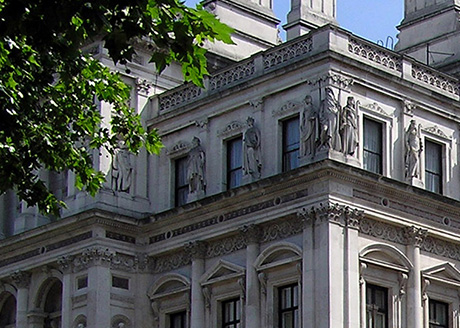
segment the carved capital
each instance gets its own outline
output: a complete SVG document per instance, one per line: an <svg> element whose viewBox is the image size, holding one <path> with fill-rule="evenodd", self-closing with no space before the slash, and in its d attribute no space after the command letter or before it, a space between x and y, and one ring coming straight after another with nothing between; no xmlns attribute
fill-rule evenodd
<svg viewBox="0 0 460 328"><path fill-rule="evenodd" d="M243 235L245 241L247 245L250 244L258 244L262 236L262 230L257 225L253 224L250 225L244 225L244 226L240 228L240 231Z"/></svg>
<svg viewBox="0 0 460 328"><path fill-rule="evenodd" d="M414 111L417 109L417 105L409 101L405 100L403 103L403 107L404 111L405 114L411 117L414 115Z"/></svg>
<svg viewBox="0 0 460 328"><path fill-rule="evenodd" d="M358 229L359 229L361 219L364 217L364 211L347 207L345 209L345 220L346 226L351 228Z"/></svg>
<svg viewBox="0 0 460 328"><path fill-rule="evenodd" d="M19 270L12 273L11 278L17 288L28 288L30 284L30 282L31 274L25 271L19 271Z"/></svg>
<svg viewBox="0 0 460 328"><path fill-rule="evenodd" d="M61 270L64 274L69 273L71 273L73 268L72 261L73 263L73 256L69 255L65 255L58 258L57 262Z"/></svg>
<svg viewBox="0 0 460 328"><path fill-rule="evenodd" d="M413 245L416 247L421 247L426 237L428 232L426 229L418 228L414 226L409 226L411 227L405 227L404 230L404 234L406 241L408 245Z"/></svg>
<svg viewBox="0 0 460 328"><path fill-rule="evenodd" d="M73 260L73 265L76 270L80 270L85 269L91 266L98 265L110 265L116 255L116 252L106 247L100 246L95 246L86 249L80 254L75 256Z"/></svg>
<svg viewBox="0 0 460 328"><path fill-rule="evenodd" d="M262 110L263 108L263 99L261 98L256 98L258 99L249 100L249 105L252 106L255 111Z"/></svg>
<svg viewBox="0 0 460 328"><path fill-rule="evenodd" d="M202 259L205 257L207 249L207 243L202 241L193 241L188 243L184 246L185 250L192 259Z"/></svg>

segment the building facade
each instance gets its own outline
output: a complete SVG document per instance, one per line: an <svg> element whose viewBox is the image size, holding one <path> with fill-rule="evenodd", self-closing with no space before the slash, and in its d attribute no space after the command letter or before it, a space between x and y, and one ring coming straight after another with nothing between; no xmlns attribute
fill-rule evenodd
<svg viewBox="0 0 460 328"><path fill-rule="evenodd" d="M217 0L203 3L226 23L242 19L235 33L239 51L225 45L210 45L216 71L205 79L205 89L180 82L180 71L173 65L164 75L153 78L155 69L147 64L148 48L137 44L137 57L124 79L133 86L132 105L139 110L147 126L158 129L165 147L159 156L132 156L121 147L113 158L103 152L95 154L95 165L107 174L107 184L94 199L75 190L72 174L48 174L47 180L69 206L59 220L41 217L36 210L16 201L13 194L2 195L0 255L0 327L35 328L51 327L226 328L384 328L460 328L460 85L452 57L427 63L417 56L418 49L439 43L439 51L455 51L457 30L457 1L406 1L397 52L378 46L335 25L335 1L292 1L287 25L288 41L278 44L275 18L269 1ZM87 50L110 66L100 44ZM415 26L425 26L427 36L415 39ZM109 116L110 108L101 102L100 109Z"/></svg>

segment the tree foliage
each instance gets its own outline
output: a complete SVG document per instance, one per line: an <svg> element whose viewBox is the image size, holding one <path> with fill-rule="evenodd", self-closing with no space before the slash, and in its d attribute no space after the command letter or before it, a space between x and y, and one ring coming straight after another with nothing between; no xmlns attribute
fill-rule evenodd
<svg viewBox="0 0 460 328"><path fill-rule="evenodd" d="M153 43L151 60L160 72L173 61L181 63L185 79L201 86L203 75L207 74L206 67L205 50L201 48L205 40L220 40L229 44L231 30L198 5L195 10L176 0L0 0L0 194L12 189L30 205L38 205L41 212L58 214L63 203L57 200L40 176L44 169L59 172L70 170L76 174L76 186L94 195L104 182L104 175L93 168L91 150L103 147L112 153L121 137L129 150L136 153L144 146L149 153L157 153L162 146L156 130L148 131L142 126L139 116L128 104L131 89L123 83L119 74L111 71L96 60L84 54L81 49L86 44L102 38L109 53L114 62L123 64L131 60L134 53L133 42L145 38ZM113 113L110 127L104 127L96 99L113 105Z"/></svg>

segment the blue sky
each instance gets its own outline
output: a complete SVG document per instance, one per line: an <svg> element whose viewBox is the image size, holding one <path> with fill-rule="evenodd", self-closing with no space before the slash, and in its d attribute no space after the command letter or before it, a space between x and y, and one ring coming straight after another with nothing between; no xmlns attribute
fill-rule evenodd
<svg viewBox="0 0 460 328"><path fill-rule="evenodd" d="M397 40L396 37L397 31L394 27L399 24L402 19L403 13L403 6L404 0L337 0L337 19L340 26L358 35L375 42L382 40L385 44L388 36L390 36L394 39L395 44ZM274 10L277 17L282 20L284 25L291 0L273 0L274 4ZM186 0L186 5L193 6L200 0Z"/></svg>

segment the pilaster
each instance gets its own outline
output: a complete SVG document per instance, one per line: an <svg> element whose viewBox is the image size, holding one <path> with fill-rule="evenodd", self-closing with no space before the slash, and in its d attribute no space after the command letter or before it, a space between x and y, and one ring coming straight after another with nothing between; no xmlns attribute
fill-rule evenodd
<svg viewBox="0 0 460 328"><path fill-rule="evenodd" d="M205 303L200 281L205 269L204 264L204 259L206 252L207 247L206 243L199 241L196 241L185 244L185 248L186 252L188 252L192 260L191 289L191 328L201 328L205 327Z"/></svg>
<svg viewBox="0 0 460 328"><path fill-rule="evenodd" d="M29 289L31 274L27 272L23 271L15 271L11 276L11 278L17 288L17 295L16 302L17 300L16 317L16 328L28 328L28 317L27 319L28 311L28 303Z"/></svg>

